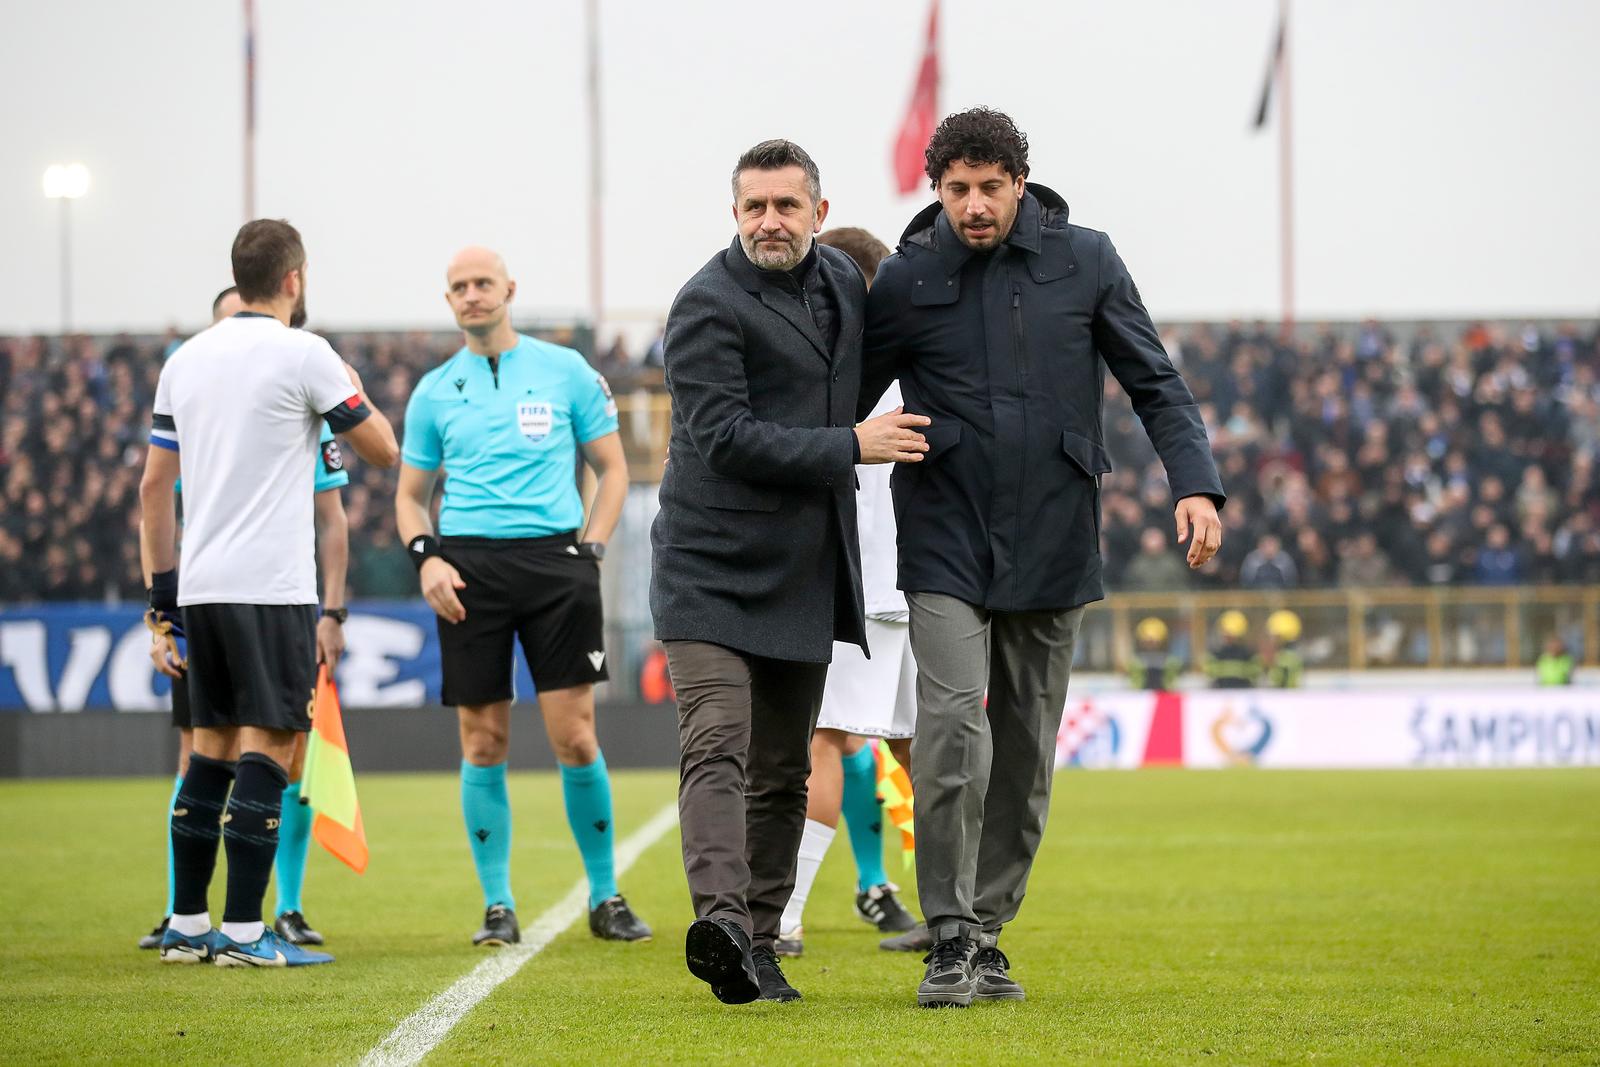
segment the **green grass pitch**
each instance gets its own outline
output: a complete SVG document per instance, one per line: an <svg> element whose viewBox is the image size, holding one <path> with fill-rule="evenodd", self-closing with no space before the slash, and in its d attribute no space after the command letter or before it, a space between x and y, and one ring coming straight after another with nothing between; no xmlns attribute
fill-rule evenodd
<svg viewBox="0 0 1600 1067"><path fill-rule="evenodd" d="M807 999L796 1005L721 1006L684 969L680 948L689 913L675 834L658 841L621 882L658 937L646 946L603 945L575 926L472 1011L429 1057L428 1063L742 1064L971 1063L1420 1064L1600 1064L1600 772L1575 770L1348 773L1230 772L1065 773L1057 778L1054 813L1025 908L1003 941L1029 1001L934 1012L913 1007L919 960L878 951L875 934L851 913L853 875L842 833L811 896L805 957L786 968ZM0 1063L354 1064L404 1018L484 958L468 941L481 916L452 775L363 776L359 783L373 857L367 876L357 878L313 846L305 906L339 960L331 967L269 972L167 966L132 946L161 909L164 779L0 783ZM581 874L551 774L513 774L517 908L526 927ZM673 775L616 773L617 819L623 836L673 799ZM211 902L221 911L221 872Z"/></svg>

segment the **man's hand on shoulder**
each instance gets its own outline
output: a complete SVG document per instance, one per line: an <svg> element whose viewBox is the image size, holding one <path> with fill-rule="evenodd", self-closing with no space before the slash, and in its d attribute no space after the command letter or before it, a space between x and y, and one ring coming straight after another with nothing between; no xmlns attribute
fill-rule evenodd
<svg viewBox="0 0 1600 1067"><path fill-rule="evenodd" d="M920 462L928 448L925 437L915 428L932 424L928 416L904 413L903 405L893 411L861 423L855 427L860 449L860 462L866 464L897 462L913 463Z"/></svg>
<svg viewBox="0 0 1600 1067"><path fill-rule="evenodd" d="M1195 495L1181 499L1177 504L1175 510L1178 544L1189 543L1187 561L1191 568L1200 568L1214 557L1221 544L1222 527L1215 503L1209 496Z"/></svg>

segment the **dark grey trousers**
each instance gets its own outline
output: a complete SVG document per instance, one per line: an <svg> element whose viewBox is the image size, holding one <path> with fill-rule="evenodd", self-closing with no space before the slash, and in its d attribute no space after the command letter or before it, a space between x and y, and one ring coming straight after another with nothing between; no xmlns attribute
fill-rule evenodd
<svg viewBox="0 0 1600 1067"><path fill-rule="evenodd" d="M1057 612L991 612L944 594L910 593L910 637L918 668L918 718L910 768L914 792L918 897L929 928L939 938L960 935L992 944L1020 907L1048 814L1056 744L1083 607Z"/></svg>
<svg viewBox="0 0 1600 1067"><path fill-rule="evenodd" d="M664 643L679 709L680 765L679 811L684 866L696 917L731 919L751 934L753 947L771 946L777 936L781 914L794 887L798 850L804 828L812 732L819 713L827 665L766 659L705 642L669 641Z"/></svg>

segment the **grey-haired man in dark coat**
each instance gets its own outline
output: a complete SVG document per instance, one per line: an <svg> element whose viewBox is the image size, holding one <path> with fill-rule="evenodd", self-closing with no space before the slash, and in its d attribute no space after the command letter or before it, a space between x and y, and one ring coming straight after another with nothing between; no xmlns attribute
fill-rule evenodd
<svg viewBox="0 0 1600 1067"><path fill-rule="evenodd" d="M854 498L854 464L919 461L927 445L916 429L929 420L895 413L853 426L859 388L866 285L847 254L814 242L828 211L816 165L797 144L774 139L746 151L735 168L733 213L740 233L683 287L671 308L665 335L665 371L672 402L670 452L653 529L652 613L679 700L681 763L679 802L685 868L696 914L685 941L688 966L725 1003L799 999L780 971L772 946L792 887L805 814L810 742L834 640L866 645Z"/></svg>
<svg viewBox="0 0 1600 1067"><path fill-rule="evenodd" d="M1175 523L1192 567L1204 565L1220 545L1223 492L1194 398L1163 350L1133 281L1105 234L1069 224L1066 202L1050 189L1028 183L1027 142L1008 116L981 107L945 118L927 148L927 171L939 198L907 227L896 254L881 263L869 300L860 413L869 412L890 380L899 377L906 411L931 416L924 463L895 471L899 582L911 608L911 640L918 666L918 733L913 750L919 900L934 942L917 1001L924 1006L966 1006L974 1000L1024 998L997 943L1002 927L1018 913L1048 811L1055 747L1083 606L1103 597L1099 543L1099 477L1111 469L1102 442L1100 407L1104 372L1108 367L1130 397L1166 469L1175 505Z"/></svg>

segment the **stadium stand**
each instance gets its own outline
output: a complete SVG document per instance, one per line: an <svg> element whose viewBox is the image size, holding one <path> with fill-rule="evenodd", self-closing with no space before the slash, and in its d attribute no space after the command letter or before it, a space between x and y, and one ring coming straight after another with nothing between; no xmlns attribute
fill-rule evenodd
<svg viewBox="0 0 1600 1067"><path fill-rule="evenodd" d="M1171 550L1171 506L1155 455L1114 378L1106 381L1106 442L1115 470L1102 481L1104 556L1111 589L1150 592L1414 586L1493 586L1600 581L1600 483L1593 470L1600 443L1600 333L1595 323L1405 328L1370 322L1309 330L1288 344L1266 325L1194 325L1170 328L1164 339L1200 401L1230 495L1224 549L1205 570L1192 575ZM152 393L162 360L179 339L164 337L0 338L0 602L141 600L137 559L137 491ZM416 577L392 533L392 474L355 465L346 504L351 530L351 596L411 597ZM357 367L380 406L399 415L416 377L456 349L457 335L438 333L329 334L336 348ZM618 341L601 360L626 414L658 422L665 410L659 392L629 403L661 380L650 350L630 355ZM638 451L659 435L626 431L625 444ZM635 466L636 477L652 470L653 456ZM570 338L559 331L537 331L559 342Z"/></svg>

